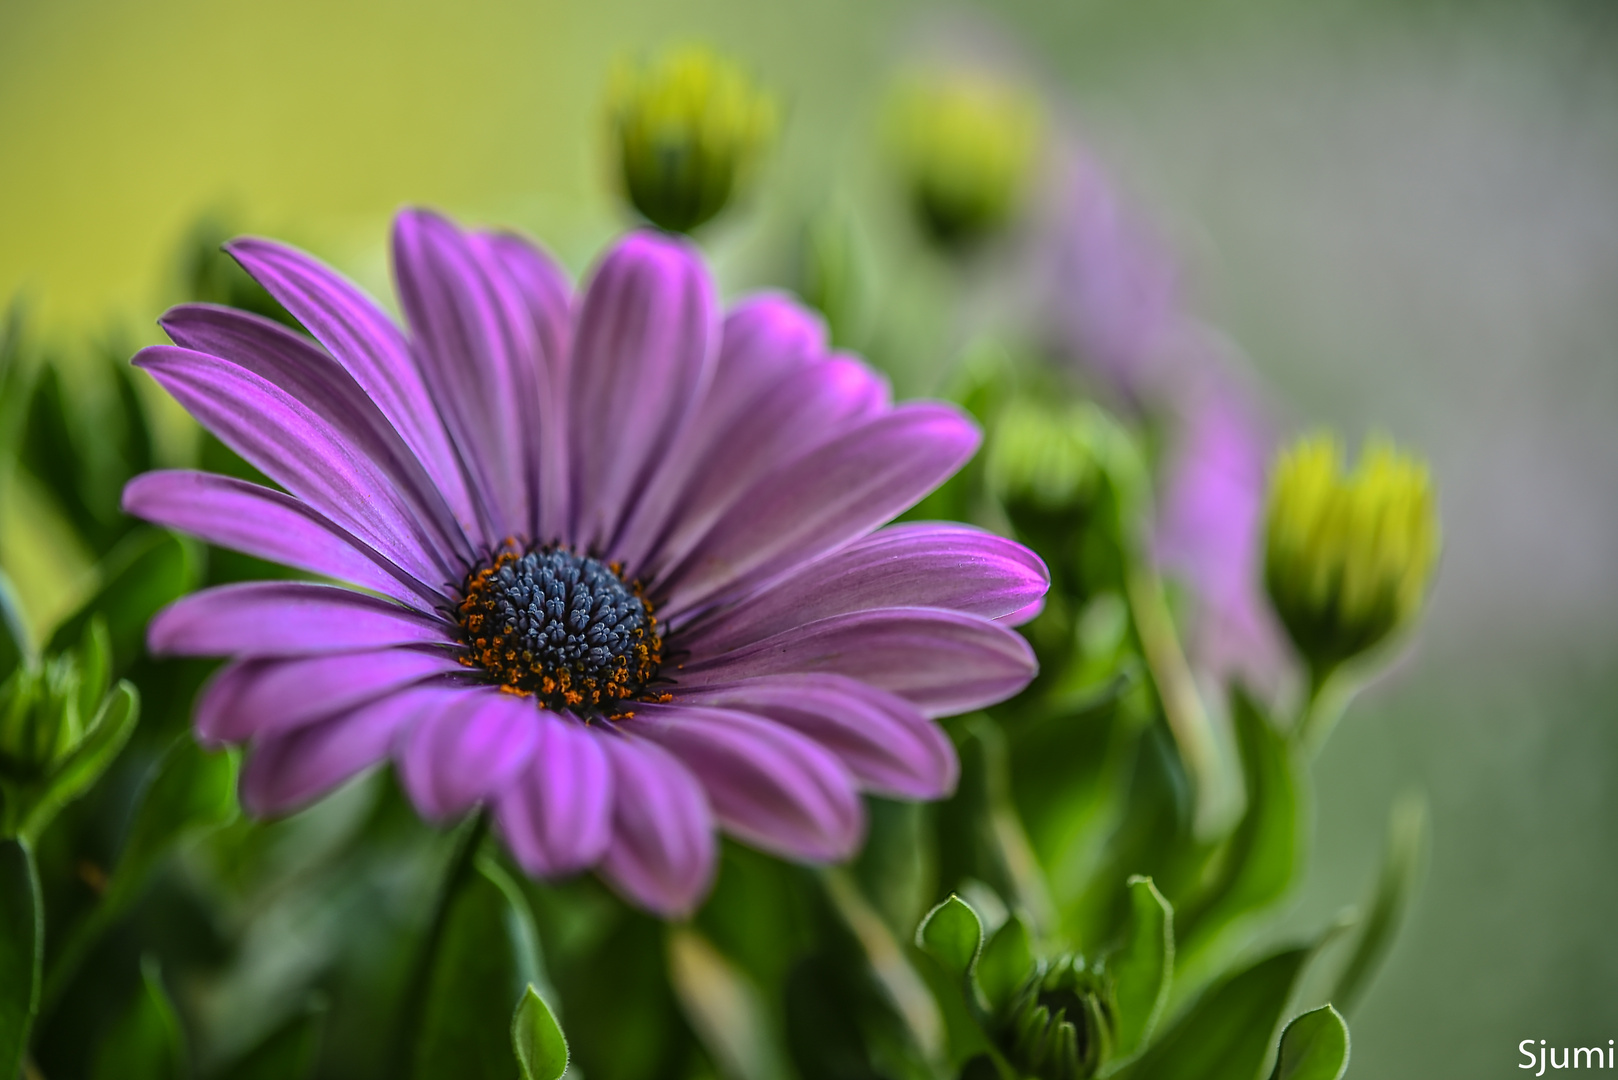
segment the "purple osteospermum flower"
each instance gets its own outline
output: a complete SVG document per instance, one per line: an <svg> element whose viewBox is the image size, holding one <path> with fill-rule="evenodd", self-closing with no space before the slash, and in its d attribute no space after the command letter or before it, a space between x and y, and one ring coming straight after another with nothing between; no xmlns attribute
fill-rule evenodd
<svg viewBox="0 0 1618 1080"><path fill-rule="evenodd" d="M233 657L198 699L196 728L207 742L250 742L241 795L254 812L286 812L388 758L424 816L441 820L485 803L514 858L535 877L595 869L632 901L668 915L689 911L712 879L715 825L765 850L815 862L848 857L864 832L860 791L933 799L952 790L958 767L949 741L929 718L976 708L1015 694L1034 674L1033 657L1010 623L1046 590L1044 566L1020 545L955 524L882 525L953 473L974 452L978 433L957 411L936 403L889 404L882 380L855 358L828 353L820 325L798 305L774 295L747 300L721 319L707 273L688 244L636 233L613 248L578 297L544 253L512 235L466 233L429 212L406 212L395 222L393 259L408 335L351 284L301 253L260 239L237 240L229 250L310 332L314 341L244 312L192 304L172 310L162 323L178 347L149 347L135 358L204 425L285 490L184 470L144 474L125 489L125 508L142 518L365 590L293 581L215 587L175 603L152 622L154 652Z"/></svg>

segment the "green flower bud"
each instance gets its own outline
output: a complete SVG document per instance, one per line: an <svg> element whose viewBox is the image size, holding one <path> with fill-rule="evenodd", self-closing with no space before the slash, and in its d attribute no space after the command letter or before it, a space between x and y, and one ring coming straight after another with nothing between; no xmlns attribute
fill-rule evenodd
<svg viewBox="0 0 1618 1080"><path fill-rule="evenodd" d="M78 665L68 656L19 666L0 688L0 780L23 785L50 775L56 765L80 742L84 733Z"/></svg>
<svg viewBox="0 0 1618 1080"><path fill-rule="evenodd" d="M773 138L778 124L776 103L741 68L705 48L691 45L669 51L652 64L621 63L613 74L609 95L612 130L625 198L651 223L667 230L687 233L716 217L746 186L764 149Z"/></svg>
<svg viewBox="0 0 1618 1080"><path fill-rule="evenodd" d="M1365 652L1413 620L1422 606L1441 545L1434 490L1425 464L1401 453L1387 440L1369 440L1354 471L1345 474L1343 449L1333 436L1322 434L1304 438L1279 456L1272 473L1267 516L1265 574L1267 589L1280 619L1319 681L1343 662Z"/></svg>
<svg viewBox="0 0 1618 1080"><path fill-rule="evenodd" d="M1019 993L1001 1020L1001 1049L1021 1074L1039 1080L1084 1080L1095 1075L1106 1059L1111 1040L1111 1011L1103 981L1087 970L1081 958L1067 954L1038 970Z"/></svg>
<svg viewBox="0 0 1618 1080"><path fill-rule="evenodd" d="M961 249L1004 227L1015 215L1027 191L1042 143L1043 119L1039 102L1029 91L979 71L935 71L915 74L900 83L891 108L890 139L912 206L928 236L944 248Z"/></svg>
<svg viewBox="0 0 1618 1080"><path fill-rule="evenodd" d="M1066 517L1075 512L1081 513L1092 503L1102 479L1097 462L1097 418L1092 406L1080 404L1058 409L1033 400L1025 399L1010 401L994 422L985 468L989 486L1013 517Z"/></svg>

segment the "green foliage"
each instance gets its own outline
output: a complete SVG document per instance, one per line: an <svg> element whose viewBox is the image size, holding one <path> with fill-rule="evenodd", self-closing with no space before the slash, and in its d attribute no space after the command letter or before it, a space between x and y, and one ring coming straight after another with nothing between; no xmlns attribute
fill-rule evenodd
<svg viewBox="0 0 1618 1080"><path fill-rule="evenodd" d="M297 1011L239 1059L226 1067L219 1075L218 1080L304 1080L311 1075L316 1062L321 1026L325 1018L326 1010L323 1002L317 999Z"/></svg>
<svg viewBox="0 0 1618 1080"><path fill-rule="evenodd" d="M82 606L59 625L47 646L52 652L64 649L81 636L92 619L101 618L107 627L116 664L121 669L143 653L146 626L157 611L199 585L201 569L194 545L164 531L143 528L131 532L105 557L97 569L100 587Z"/></svg>
<svg viewBox="0 0 1618 1080"><path fill-rule="evenodd" d="M990 1015L1000 1014L1009 1008L1016 992L1028 978L1035 965L1031 933L1025 918L1020 913L1014 913L994 933L983 947L975 969L979 992Z"/></svg>
<svg viewBox="0 0 1618 1080"><path fill-rule="evenodd" d="M1149 878L1135 877L1129 880L1131 915L1120 946L1107 959L1117 1009L1113 1051L1121 1059L1129 1058L1143 1046L1167 1006L1173 977L1175 948L1173 909Z"/></svg>
<svg viewBox="0 0 1618 1080"><path fill-rule="evenodd" d="M952 895L928 912L916 932L916 944L935 959L952 975L965 978L973 966L983 941L982 926L977 914L957 896Z"/></svg>
<svg viewBox="0 0 1618 1080"><path fill-rule="evenodd" d="M0 1076L16 1076L27 1051L29 1034L39 1005L43 948L43 907L38 876L28 843L18 838L0 839Z"/></svg>
<svg viewBox="0 0 1618 1080"><path fill-rule="evenodd" d="M1413 900L1428 842L1429 825L1425 801L1419 796L1409 796L1395 805L1390 815L1387 849L1376 892L1347 962L1338 978L1332 999L1345 1015L1351 1013L1369 986L1391 948Z"/></svg>
<svg viewBox="0 0 1618 1080"><path fill-rule="evenodd" d="M526 988L514 1012L511 1027L511 1040L523 1080L558 1080L566 1070L569 1058L567 1043L560 1027L549 1008L531 983Z"/></svg>
<svg viewBox="0 0 1618 1080"><path fill-rule="evenodd" d="M184 1080L189 1074L185 1039L177 1015L164 987L158 965L150 956L142 960L140 985L125 1011L103 1038L97 1050L91 1075L93 1080Z"/></svg>
<svg viewBox="0 0 1618 1080"><path fill-rule="evenodd" d="M1328 1004L1294 1018L1283 1031L1271 1080L1339 1080L1346 1071L1350 1050L1349 1032L1343 1018L1333 1006Z"/></svg>

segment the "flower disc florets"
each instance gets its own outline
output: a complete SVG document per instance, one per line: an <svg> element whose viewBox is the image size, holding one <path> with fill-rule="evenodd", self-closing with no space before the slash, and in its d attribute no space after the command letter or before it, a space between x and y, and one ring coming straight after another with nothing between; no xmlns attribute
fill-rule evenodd
<svg viewBox="0 0 1618 1080"><path fill-rule="evenodd" d="M616 703L635 698L658 673L662 648L652 609L636 584L623 581L616 567L560 547L544 547L520 553L509 549L469 576L457 612L469 652L466 663L483 668L507 690L536 697L551 709L610 710Z"/></svg>

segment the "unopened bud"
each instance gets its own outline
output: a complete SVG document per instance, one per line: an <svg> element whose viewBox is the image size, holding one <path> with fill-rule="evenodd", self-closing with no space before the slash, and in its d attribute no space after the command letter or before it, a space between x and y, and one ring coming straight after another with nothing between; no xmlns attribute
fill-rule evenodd
<svg viewBox="0 0 1618 1080"><path fill-rule="evenodd" d="M1427 467L1383 440L1370 440L1353 472L1345 472L1343 449L1330 434L1305 438L1279 456L1271 478L1267 521L1265 575L1267 589L1281 621L1318 678L1374 646L1414 619L1422 606L1441 545L1435 498Z"/></svg>
<svg viewBox="0 0 1618 1080"><path fill-rule="evenodd" d="M84 722L80 709L80 679L76 662L64 655L39 664L20 665L0 687L0 779L22 785L49 775L83 737Z"/></svg>
<svg viewBox="0 0 1618 1080"><path fill-rule="evenodd" d="M1095 1075L1106 1059L1111 1041L1107 997L1100 980L1086 969L1082 959L1068 954L1053 961L1027 982L1002 1021L1002 1050L1021 1074L1039 1080L1084 1080Z"/></svg>
<svg viewBox="0 0 1618 1080"><path fill-rule="evenodd" d="M891 117L891 140L913 209L929 237L945 248L960 249L1002 228L1014 217L1027 191L1041 145L1043 122L1038 100L1025 89L979 71L936 71L910 76L896 91Z"/></svg>
<svg viewBox="0 0 1618 1080"><path fill-rule="evenodd" d="M651 64L622 63L614 73L610 93L610 114L624 194L633 207L654 225L675 232L689 232L714 218L743 190L777 127L777 105L741 68L703 47L690 46L671 50Z"/></svg>

